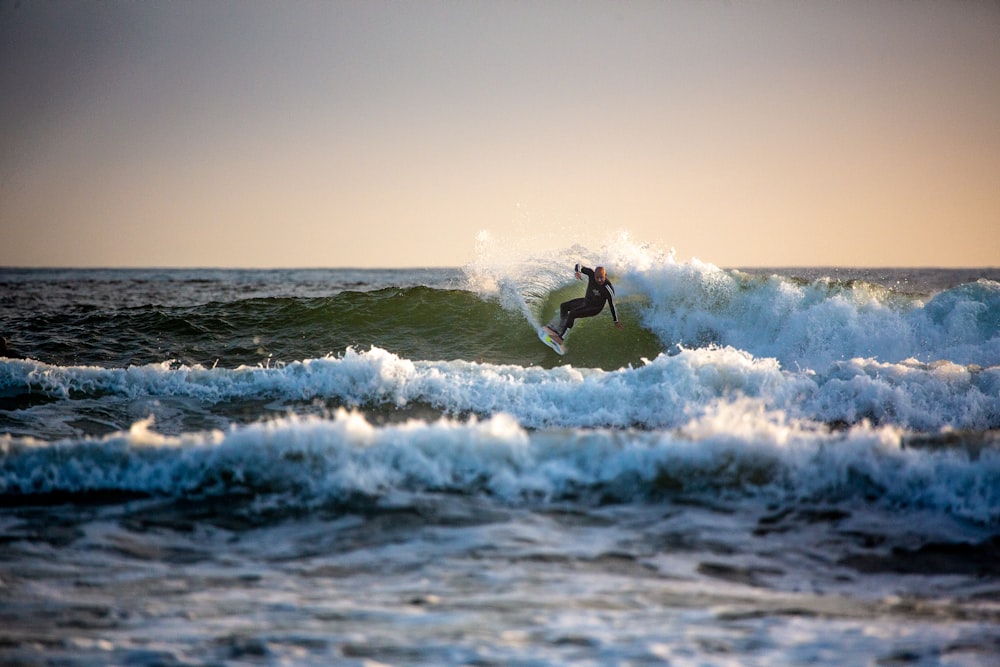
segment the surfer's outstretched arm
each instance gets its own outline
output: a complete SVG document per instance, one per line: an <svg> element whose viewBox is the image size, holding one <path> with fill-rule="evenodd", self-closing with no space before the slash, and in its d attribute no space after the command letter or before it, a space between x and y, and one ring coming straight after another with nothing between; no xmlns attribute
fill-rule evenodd
<svg viewBox="0 0 1000 667"><path fill-rule="evenodd" d="M613 290L610 290L607 303L610 308L610 313L611 313L614 325L619 329L624 329L623 324L619 321L614 302L613 295L614 294Z"/></svg>

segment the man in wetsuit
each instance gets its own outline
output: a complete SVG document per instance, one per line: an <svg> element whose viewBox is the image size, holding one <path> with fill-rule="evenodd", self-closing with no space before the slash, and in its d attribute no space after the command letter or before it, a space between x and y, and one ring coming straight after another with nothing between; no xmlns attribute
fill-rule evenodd
<svg viewBox="0 0 1000 667"><path fill-rule="evenodd" d="M566 338L576 319L583 317L591 317L600 313L607 303L610 307L610 311L616 327L620 329L624 328L617 315L614 303L614 289L612 285L607 279L605 267L599 266L594 270L576 263L575 268L575 277L579 280L583 279L583 274L588 275L588 284L585 296L567 301L560 305L560 318L558 324L554 322L546 327L559 338L560 343Z"/></svg>

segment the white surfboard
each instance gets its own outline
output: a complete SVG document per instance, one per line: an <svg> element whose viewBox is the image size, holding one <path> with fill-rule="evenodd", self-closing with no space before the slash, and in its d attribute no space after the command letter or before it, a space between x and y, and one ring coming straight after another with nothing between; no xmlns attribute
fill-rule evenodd
<svg viewBox="0 0 1000 667"><path fill-rule="evenodd" d="M547 327L540 327L538 330L538 336L541 341L560 355L564 355L566 351L564 343L559 342L558 336Z"/></svg>

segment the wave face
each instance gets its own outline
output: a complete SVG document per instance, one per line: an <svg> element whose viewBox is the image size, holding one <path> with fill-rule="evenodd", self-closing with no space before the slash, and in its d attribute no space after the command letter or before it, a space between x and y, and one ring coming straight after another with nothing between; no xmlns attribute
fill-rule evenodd
<svg viewBox="0 0 1000 667"><path fill-rule="evenodd" d="M413 284L413 276L398 282L387 272L355 272L346 280L329 271L330 294L321 294L322 275L292 276L300 282L286 290L300 296L281 295L282 272L237 290L221 276L198 279L185 274L135 277L128 272L115 283L112 275L68 287L64 278L46 282L16 274L0 281L7 295L0 310L30 356L59 365L131 366L175 360L183 364L224 367L305 360L375 346L411 360L454 360L550 367L560 364L612 370L684 348L732 347L760 358L775 358L784 368L823 371L833 363L862 357L884 363L948 361L965 366L991 367L1000 364L1000 282L984 278L931 291L900 271L887 278L876 273L843 279L822 275L813 279L726 270L698 262L682 263L633 248L611 264L622 319L629 324L623 332L610 330L608 313L579 322L573 333L570 357L556 359L537 343L534 329L554 316L561 301L581 295L583 285L565 276L574 256L568 252L512 267L471 266L464 271L417 274L429 284ZM73 302L74 290L103 296Z"/></svg>
<svg viewBox="0 0 1000 667"><path fill-rule="evenodd" d="M89 364L112 367L148 364L170 359L189 365L235 366L293 361L320 357L355 347L381 347L409 359L466 360L498 364L547 365L558 363L538 343L535 327L527 326L522 316L467 290L415 286L382 288L371 291L345 291L332 296L303 298L269 297L187 306L145 306L104 311L89 307L36 315L17 323L31 341L33 355L61 364ZM611 347L592 331L579 336L574 362L613 369L658 354L662 349L653 333L638 328L621 335ZM53 338L46 332L61 332Z"/></svg>

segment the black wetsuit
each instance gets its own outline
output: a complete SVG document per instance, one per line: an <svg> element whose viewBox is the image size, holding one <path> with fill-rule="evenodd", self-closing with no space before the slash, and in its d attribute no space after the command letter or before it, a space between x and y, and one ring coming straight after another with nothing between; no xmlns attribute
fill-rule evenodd
<svg viewBox="0 0 1000 667"><path fill-rule="evenodd" d="M614 303L614 289L610 281L606 280L603 285L596 282L593 269L576 264L575 271L588 275L588 284L585 297L570 300L560 305L560 323L555 329L560 337L564 337L577 318L595 316L601 312L606 304L610 306L611 315L617 324L618 319Z"/></svg>

